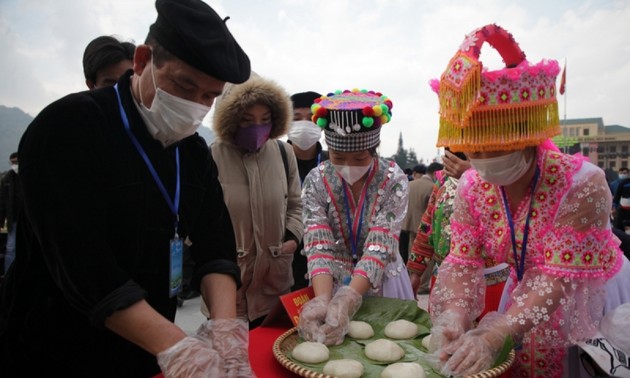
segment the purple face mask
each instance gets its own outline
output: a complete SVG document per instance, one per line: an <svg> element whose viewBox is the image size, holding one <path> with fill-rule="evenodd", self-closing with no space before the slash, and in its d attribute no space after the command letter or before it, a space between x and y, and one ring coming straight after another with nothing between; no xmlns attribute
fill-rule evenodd
<svg viewBox="0 0 630 378"><path fill-rule="evenodd" d="M235 135L234 140L235 144L251 153L256 152L269 138L272 125L270 124L256 124L246 127L239 127Z"/></svg>

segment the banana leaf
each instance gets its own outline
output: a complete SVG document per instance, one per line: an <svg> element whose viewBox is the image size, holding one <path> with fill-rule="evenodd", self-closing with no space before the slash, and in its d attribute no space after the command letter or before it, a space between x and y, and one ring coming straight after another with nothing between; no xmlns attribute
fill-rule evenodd
<svg viewBox="0 0 630 378"><path fill-rule="evenodd" d="M368 322L374 330L374 336L368 339L359 340L347 336L339 346L329 346L330 356L329 360L348 358L356 360L362 363L364 367L364 373L362 377L373 377L378 378L383 370L389 363L380 362L369 359L364 352L365 345L378 339L385 338L384 329L389 322L401 319L405 319L418 325L418 332L414 338L402 340L392 340L403 348L405 355L398 362L415 362L421 365L425 371L427 378L444 378L426 362L425 355L429 352L421 343L423 338L430 333L431 325L429 314L418 306L417 302L412 300L404 300L380 297L366 297L363 302L361 307L352 320ZM295 359L288 353L287 357L293 362L310 370L322 373L325 362L318 364L307 364ZM507 339L502 352L494 367L505 361L514 343ZM304 341L300 339L298 343Z"/></svg>
<svg viewBox="0 0 630 378"><path fill-rule="evenodd" d="M441 378L442 376L432 370L430 366L422 358L427 351L421 344L422 338L430 333L431 325L429 315L426 311L418 307L417 302L412 300L403 300L379 297L366 297L363 302L361 307L353 319L369 323L373 328L375 333L373 337L361 340L346 337L342 344L329 347L331 360L346 358L357 360L364 365L364 373L362 377L380 377L381 373L389 363L375 361L368 358L364 352L365 345L384 337L384 328L389 322L400 319L405 319L418 325L418 332L414 338L405 340L392 340L400 345L406 353L398 362L416 362L422 365L428 378ZM323 373L323 368L326 362L318 364L306 364L295 359L290 355L286 356L297 364L318 372Z"/></svg>

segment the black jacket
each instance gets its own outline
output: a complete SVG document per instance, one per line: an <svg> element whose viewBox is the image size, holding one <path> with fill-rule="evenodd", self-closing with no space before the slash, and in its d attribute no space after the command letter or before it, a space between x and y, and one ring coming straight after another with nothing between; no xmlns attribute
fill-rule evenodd
<svg viewBox="0 0 630 378"><path fill-rule="evenodd" d="M169 241L174 235L174 217L143 160L124 130L114 87L72 94L46 107L28 127L19 145L20 168L25 214L18 223L16 261L3 286L0 307L0 377L26 376L33 371L32 360L55 365L47 368L64 376L149 377L159 372L156 358L104 328L104 319L116 310L125 308L144 298L162 315L173 321L176 313L176 298L169 298ZM240 287L240 274L236 261L236 251L232 226L217 176L216 166L203 139L195 135L180 141L181 193L179 236L193 241L190 251L196 266L191 285L198 291L201 278L207 273L218 272L231 275ZM133 132L146 152L172 198L175 188L175 146L165 148L150 136L134 104L130 90L130 70L118 84L123 104Z"/></svg>

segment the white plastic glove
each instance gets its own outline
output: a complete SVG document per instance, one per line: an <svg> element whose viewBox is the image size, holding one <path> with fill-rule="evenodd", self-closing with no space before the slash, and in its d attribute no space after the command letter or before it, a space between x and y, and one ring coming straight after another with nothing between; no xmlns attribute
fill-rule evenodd
<svg viewBox="0 0 630 378"><path fill-rule="evenodd" d="M457 340L468 330L472 327L472 323L465 314L451 310L447 310L441 314L432 322L431 337L428 350L432 353L438 352Z"/></svg>
<svg viewBox="0 0 630 378"><path fill-rule="evenodd" d="M441 373L446 376L466 376L475 374L488 369L493 365L502 349L507 336L513 336L513 332L507 324L505 315L494 312L488 314L482 319L477 328L468 331L459 339L457 343L452 343L444 348L443 351L450 356L442 368Z"/></svg>
<svg viewBox="0 0 630 378"><path fill-rule="evenodd" d="M212 348L212 344L204 338L195 335L186 337L168 349L157 354L158 363L163 373L165 378L186 378L209 377L217 377L221 375L220 365L221 359L218 353Z"/></svg>
<svg viewBox="0 0 630 378"><path fill-rule="evenodd" d="M436 370L441 370L445 362L450 356L450 349L457 348L460 342L460 337L468 330L472 327L472 323L464 313L451 310L446 310L441 314L432 322L431 335L428 348L429 352L425 357L427 362ZM449 351L445 350L450 347Z"/></svg>
<svg viewBox="0 0 630 378"><path fill-rule="evenodd" d="M218 353L222 360L220 367L222 372L221 377L232 378L246 378L255 377L250 365L248 354L248 347L249 335L248 322L244 319L214 319L204 322L197 331L197 335L209 339L215 349Z"/></svg>
<svg viewBox="0 0 630 378"><path fill-rule="evenodd" d="M328 309L328 305L330 301L327 295L319 295L305 303L300 311L298 323L298 333L304 340L323 343L325 338L325 337L320 328L324 324L326 315Z"/></svg>
<svg viewBox="0 0 630 378"><path fill-rule="evenodd" d="M350 286L341 286L338 290L330 302L326 315L325 322L321 329L325 336L324 344L329 345L338 345L342 343L346 334L348 333L350 321L359 309L362 303L362 297L360 293Z"/></svg>

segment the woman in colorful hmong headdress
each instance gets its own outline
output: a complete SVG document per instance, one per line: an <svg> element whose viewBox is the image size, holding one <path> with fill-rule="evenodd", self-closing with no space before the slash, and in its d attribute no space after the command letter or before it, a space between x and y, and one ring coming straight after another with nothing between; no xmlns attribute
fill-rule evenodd
<svg viewBox="0 0 630 378"><path fill-rule="evenodd" d="M298 329L301 336L308 340L334 345L342 342L348 330L349 322L357 311L365 294L405 299L415 299L404 263L398 251L398 237L407 207L407 176L395 163L378 157L376 151L380 141L380 127L391 119L392 101L376 91L356 90L331 93L316 100L312 107L313 119L324 130L330 160L321 163L306 176L302 193L304 233L304 250L308 259L308 271L316 296L302 308Z"/></svg>
<svg viewBox="0 0 630 378"><path fill-rule="evenodd" d="M529 63L511 35L497 25L489 25L470 33L440 79L440 127L438 145L465 152L474 167L461 177L451 220L452 233L450 253L442 264L430 299L433 324L431 349L440 360L439 366L443 374L457 376L473 374L491 367L506 338L511 337L519 346L513 374L520 377L562 377L566 347L593 334L602 315L605 298L604 283L621 268L623 259L610 227L611 196L602 170L578 157L561 154L548 139L560 132L555 89L555 80L560 68L555 60L544 60L537 64ZM485 290L483 265L494 265L505 261L512 266L511 282L506 285L499 312L488 313L473 330L472 322L483 310ZM484 71L479 60L480 48L486 41L501 54L507 68L496 71Z"/></svg>

